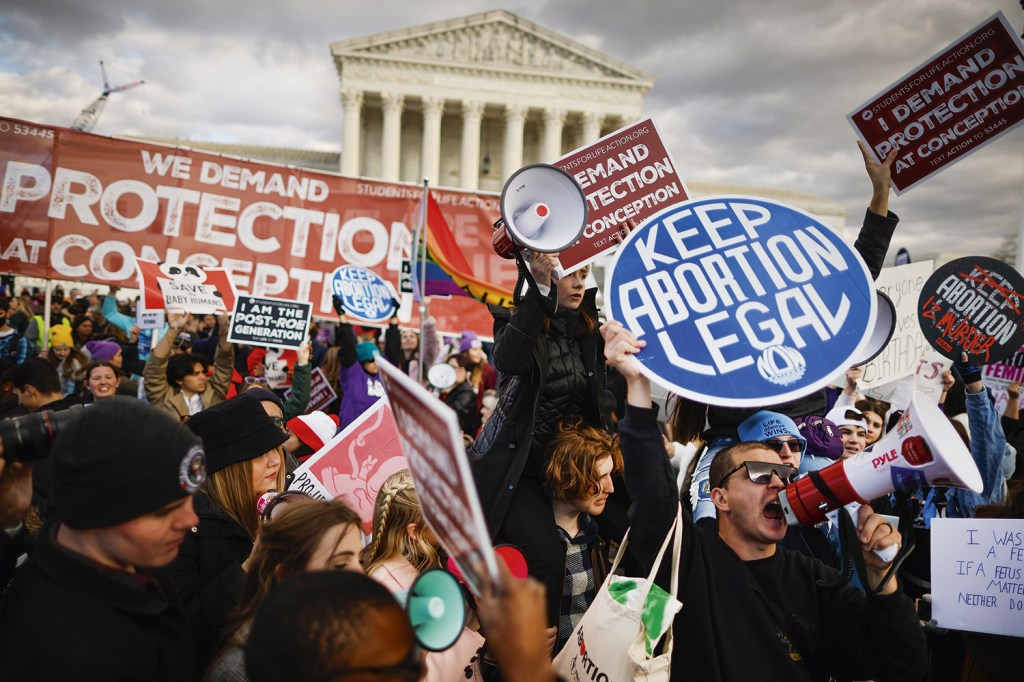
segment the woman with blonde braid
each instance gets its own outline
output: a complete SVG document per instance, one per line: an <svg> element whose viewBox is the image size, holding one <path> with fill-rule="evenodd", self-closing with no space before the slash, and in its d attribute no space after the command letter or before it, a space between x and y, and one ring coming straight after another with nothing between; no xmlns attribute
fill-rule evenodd
<svg viewBox="0 0 1024 682"><path fill-rule="evenodd" d="M362 563L366 573L393 592L408 590L421 572L431 568L440 567L439 542L423 516L411 473L405 468L390 476L378 492L373 515L372 542L363 550ZM450 650L427 653L427 682L447 682L466 679L481 680L478 659L484 640L479 634L465 627L462 635Z"/></svg>

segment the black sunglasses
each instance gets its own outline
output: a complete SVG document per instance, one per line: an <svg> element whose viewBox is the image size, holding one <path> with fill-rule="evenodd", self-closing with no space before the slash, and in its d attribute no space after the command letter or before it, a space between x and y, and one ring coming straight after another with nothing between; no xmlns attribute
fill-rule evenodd
<svg viewBox="0 0 1024 682"><path fill-rule="evenodd" d="M721 478L716 487L721 488L729 477L741 469L746 468L749 479L756 484L765 485L769 484L773 474L778 476L783 485L788 485L797 474L799 469L792 466L778 463L755 461L745 461L736 466Z"/></svg>
<svg viewBox="0 0 1024 682"><path fill-rule="evenodd" d="M788 447L791 452L798 452L802 454L806 449L806 441L795 438L788 440L771 439L761 442L766 446L778 453L781 453L784 447Z"/></svg>

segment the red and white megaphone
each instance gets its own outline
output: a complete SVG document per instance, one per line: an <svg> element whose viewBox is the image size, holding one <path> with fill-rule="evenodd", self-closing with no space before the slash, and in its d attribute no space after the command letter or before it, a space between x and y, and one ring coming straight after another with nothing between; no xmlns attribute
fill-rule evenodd
<svg viewBox="0 0 1024 682"><path fill-rule="evenodd" d="M918 391L893 429L876 443L872 450L832 464L817 472L834 498L844 505L854 501L864 504L896 490L912 489L924 485L945 485L965 488L980 493L984 487L981 475L969 451L944 414L923 394ZM788 525L810 525L820 522L836 505L815 483L809 475L790 483L778 496Z"/></svg>
<svg viewBox="0 0 1024 682"><path fill-rule="evenodd" d="M586 224L588 212L585 194L573 177L559 167L546 164L532 164L519 169L508 178L502 191L499 204L502 220L496 223L492 241L493 250L503 258L512 259L518 251L525 249L543 253L557 253L574 244L579 239Z"/></svg>

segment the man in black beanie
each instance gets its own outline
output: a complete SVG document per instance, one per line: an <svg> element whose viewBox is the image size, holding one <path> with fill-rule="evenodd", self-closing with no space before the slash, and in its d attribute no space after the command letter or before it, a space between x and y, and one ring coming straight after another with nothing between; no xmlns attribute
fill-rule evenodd
<svg viewBox="0 0 1024 682"><path fill-rule="evenodd" d="M195 674L195 645L175 591L159 569L173 560L187 531L199 521L192 508L192 495L205 478L205 458L200 439L170 416L143 402L116 397L92 405L57 435L51 454L52 496L61 522L45 527L28 562L18 571L0 617L0 654L4 679L19 680L109 679L190 680Z"/></svg>

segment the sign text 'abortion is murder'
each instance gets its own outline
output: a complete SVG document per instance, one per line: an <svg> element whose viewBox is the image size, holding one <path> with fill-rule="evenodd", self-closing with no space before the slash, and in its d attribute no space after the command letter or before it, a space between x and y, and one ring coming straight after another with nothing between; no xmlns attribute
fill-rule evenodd
<svg viewBox="0 0 1024 682"><path fill-rule="evenodd" d="M665 209L633 231L617 253L608 287L611 315L647 342L637 357L647 375L673 391L702 402L739 407L761 406L793 399L827 384L837 371L852 364L876 320L876 299L867 267L853 249L814 217L790 206L758 198L726 196L684 202Z"/></svg>

